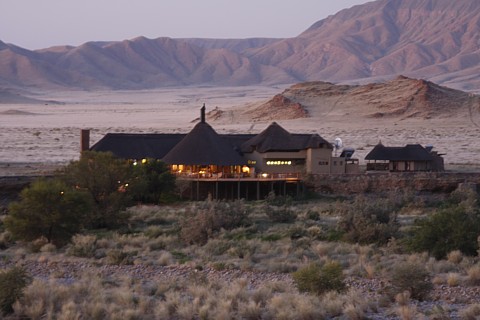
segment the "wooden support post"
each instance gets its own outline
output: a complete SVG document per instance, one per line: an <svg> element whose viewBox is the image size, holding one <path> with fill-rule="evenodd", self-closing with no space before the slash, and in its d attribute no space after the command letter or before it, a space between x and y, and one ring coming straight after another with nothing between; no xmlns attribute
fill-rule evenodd
<svg viewBox="0 0 480 320"><path fill-rule="evenodd" d="M199 189L200 183L198 179L197 181L197 187L196 194L196 198L197 202L199 200L200 188Z"/></svg>
<svg viewBox="0 0 480 320"><path fill-rule="evenodd" d="M260 200L260 183L261 182L257 181L257 186L256 190L257 200Z"/></svg>
<svg viewBox="0 0 480 320"><path fill-rule="evenodd" d="M218 194L219 190L218 181L216 181L215 184L215 199L219 200L217 199L219 199L219 195Z"/></svg>
<svg viewBox="0 0 480 320"><path fill-rule="evenodd" d="M192 201L194 199L193 196L193 191L194 193L193 189L194 187L194 183L192 180L190 183L190 192L191 190L190 195L190 200Z"/></svg>
<svg viewBox="0 0 480 320"><path fill-rule="evenodd" d="M237 199L240 200L241 198L241 184L240 180L238 180L237 187Z"/></svg>

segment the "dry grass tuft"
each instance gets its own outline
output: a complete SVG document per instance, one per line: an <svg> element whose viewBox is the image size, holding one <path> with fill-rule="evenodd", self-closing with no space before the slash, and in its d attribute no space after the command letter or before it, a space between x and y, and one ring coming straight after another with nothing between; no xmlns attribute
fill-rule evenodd
<svg viewBox="0 0 480 320"><path fill-rule="evenodd" d="M467 269L467 282L471 285L479 285L480 283L480 265L478 264L477 264Z"/></svg>
<svg viewBox="0 0 480 320"><path fill-rule="evenodd" d="M459 250L455 250L450 252L447 254L447 260L452 263L456 264L460 264L462 262L463 258L463 253Z"/></svg>
<svg viewBox="0 0 480 320"><path fill-rule="evenodd" d="M475 304L468 306L468 307L460 312L460 317L461 315L462 319L469 320L477 320L480 316L480 304Z"/></svg>
<svg viewBox="0 0 480 320"><path fill-rule="evenodd" d="M449 273L447 276L447 282L448 286L453 287L458 286L460 282L460 274L456 273Z"/></svg>

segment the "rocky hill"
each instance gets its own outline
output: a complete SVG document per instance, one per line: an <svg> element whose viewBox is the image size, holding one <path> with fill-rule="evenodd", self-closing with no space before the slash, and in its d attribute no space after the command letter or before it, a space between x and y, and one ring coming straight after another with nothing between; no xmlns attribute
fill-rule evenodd
<svg viewBox="0 0 480 320"><path fill-rule="evenodd" d="M168 38L148 39L143 37L117 42L89 42L77 47L56 47L32 51L0 42L0 86L8 87L75 88L142 89L166 86L191 85L230 85L281 84L314 81L361 83L390 79L402 74L412 77L425 79L454 88L470 91L478 91L480 86L480 7L477 0L378 0L340 11L336 14L317 22L297 37L286 39L172 39Z"/></svg>
<svg viewBox="0 0 480 320"><path fill-rule="evenodd" d="M441 86L429 81L400 76L390 81L360 85L339 85L327 82L310 82L300 83L292 86L265 103L251 105L236 111L236 118L251 121L258 121L281 120L303 118L339 118L348 116L350 119L383 118L402 120L413 118L425 119L438 118L469 117L473 114L478 115L480 108L480 97L469 93ZM232 116L225 113L224 117Z"/></svg>

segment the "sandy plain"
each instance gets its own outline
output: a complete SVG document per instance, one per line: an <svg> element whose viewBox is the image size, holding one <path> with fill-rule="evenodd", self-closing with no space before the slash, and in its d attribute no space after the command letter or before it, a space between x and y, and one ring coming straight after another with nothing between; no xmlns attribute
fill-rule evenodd
<svg viewBox="0 0 480 320"><path fill-rule="evenodd" d="M249 110L282 92L286 87L205 87L169 88L139 91L101 91L35 92L34 99L53 100L58 104L0 104L0 175L16 175L47 170L79 158L80 129L91 129L91 144L95 143L107 132L149 133L169 133L188 132L194 126L199 115L199 109L205 103L208 111L218 107L226 116L209 122L218 133L257 133L266 128L271 121L254 121L249 118ZM290 132L316 132L330 142L339 136L347 147L356 148L355 156L364 164L364 156L380 141L387 146L400 146L410 143L419 143L423 145L433 145L438 152L444 155L447 170L478 170L480 161L480 114L461 115L457 117L425 119L380 119L358 116L353 112L310 110L311 118L276 121Z"/></svg>

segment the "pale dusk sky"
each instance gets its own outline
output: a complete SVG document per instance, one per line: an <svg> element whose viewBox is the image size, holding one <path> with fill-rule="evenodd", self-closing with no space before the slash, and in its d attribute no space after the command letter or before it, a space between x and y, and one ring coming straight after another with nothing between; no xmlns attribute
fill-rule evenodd
<svg viewBox="0 0 480 320"><path fill-rule="evenodd" d="M76 46L89 41L118 41L143 36L150 38L164 37L179 38L242 38L261 37L284 38L297 36L314 23L343 9L368 2L368 0L300 0L296 1L272 0L244 0L240 1L222 0L95 0L0 0L0 11L2 15L0 22L0 40L4 42L14 44L27 49L37 49L60 45L71 45Z"/></svg>

